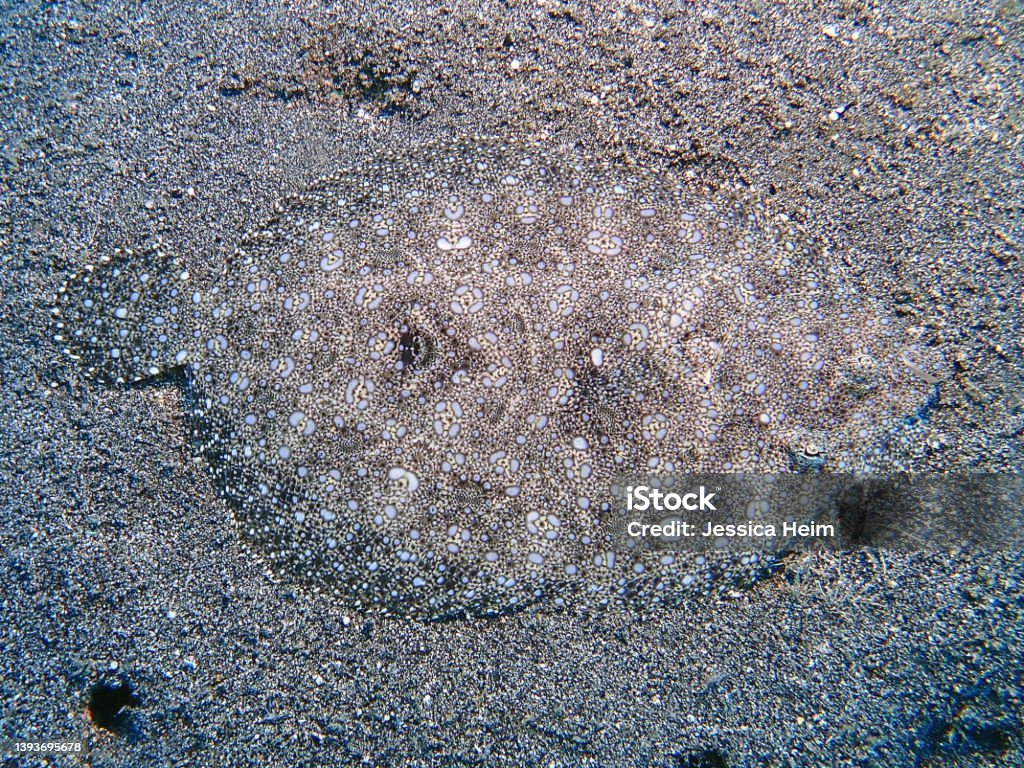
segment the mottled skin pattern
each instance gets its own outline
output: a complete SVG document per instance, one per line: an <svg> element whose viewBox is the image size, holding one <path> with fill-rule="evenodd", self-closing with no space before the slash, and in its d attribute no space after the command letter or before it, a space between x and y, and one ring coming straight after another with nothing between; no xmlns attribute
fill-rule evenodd
<svg viewBox="0 0 1024 768"><path fill-rule="evenodd" d="M534 147L482 140L384 154L369 165L339 172L279 206L276 217L244 239L213 286L195 286L182 263L158 253L123 253L75 276L57 297L58 337L95 379L128 382L182 368L196 439L245 534L275 568L357 610L423 618L498 612L545 598L555 604L667 603L754 578L765 566L757 559L612 551L608 520L610 478L626 472L842 470L867 468L892 428L925 403L932 384L908 363L905 332L876 302L855 292L797 229L746 195L729 191L710 199L636 169L586 162Z"/></svg>

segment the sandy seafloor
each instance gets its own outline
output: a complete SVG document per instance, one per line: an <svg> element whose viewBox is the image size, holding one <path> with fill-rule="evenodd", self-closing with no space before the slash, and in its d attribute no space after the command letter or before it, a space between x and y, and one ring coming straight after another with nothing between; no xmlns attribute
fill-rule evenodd
<svg viewBox="0 0 1024 768"><path fill-rule="evenodd" d="M190 448L173 385L110 391L82 379L49 338L47 299L68 272L116 246L160 238L198 270L216 270L225 252L280 198L344 162L357 163L381 147L475 133L540 137L597 155L692 173L695 185L743 180L839 257L860 286L881 296L943 352L950 369L936 406L902 448L919 470L1012 470L1021 466L1022 400L1021 203L1024 118L1021 3L759 2L612 5L609 9L561 3L312 8L273 5L27 4L0 10L0 376L0 736L84 739L90 766L251 765L937 766L1023 765L1020 553L908 554L870 552L788 559L782 573L742 593L660 612L610 611L596 617L528 612L499 619L428 624L347 616L329 600L273 578L238 542L232 516ZM124 678L139 698L116 733L97 728L85 713L92 685Z"/></svg>

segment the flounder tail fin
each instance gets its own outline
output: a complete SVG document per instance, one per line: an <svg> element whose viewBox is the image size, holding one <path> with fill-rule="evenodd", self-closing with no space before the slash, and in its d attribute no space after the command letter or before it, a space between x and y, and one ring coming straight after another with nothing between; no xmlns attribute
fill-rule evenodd
<svg viewBox="0 0 1024 768"><path fill-rule="evenodd" d="M55 295L52 311L55 327L54 337L68 355L79 361L87 377L108 383L137 382L160 375L184 364L189 358L187 333L181 323L196 312L188 273L181 262L157 249L141 253L118 248L112 256L102 256L98 264L85 267L70 277Z"/></svg>

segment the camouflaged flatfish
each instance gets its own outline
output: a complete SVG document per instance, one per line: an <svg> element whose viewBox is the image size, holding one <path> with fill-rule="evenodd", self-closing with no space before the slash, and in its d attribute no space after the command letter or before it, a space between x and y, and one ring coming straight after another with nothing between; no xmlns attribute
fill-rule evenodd
<svg viewBox="0 0 1024 768"><path fill-rule="evenodd" d="M242 240L212 285L197 285L183 259L153 251L119 251L71 278L56 298L57 338L92 378L113 384L177 373L182 381L197 443L246 537L278 573L335 596L339 604L357 611L424 618L494 613L540 601L582 605L679 603L690 595L752 580L766 566L763 558L614 550L607 520L610 478L628 472L841 471L871 467L892 430L926 402L934 386L900 324L875 300L858 292L785 216L771 216L755 197L733 189L709 197L682 183L630 167L588 160L535 145L475 139L381 154L369 163L342 170L278 205L274 217Z"/></svg>

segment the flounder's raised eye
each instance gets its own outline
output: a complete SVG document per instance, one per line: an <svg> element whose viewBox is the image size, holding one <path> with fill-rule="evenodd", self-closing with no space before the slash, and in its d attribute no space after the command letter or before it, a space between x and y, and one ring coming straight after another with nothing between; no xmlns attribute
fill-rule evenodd
<svg viewBox="0 0 1024 768"><path fill-rule="evenodd" d="M838 376L839 384L844 387L852 394L858 397L862 397L878 387L882 379L882 369L878 361L870 355L862 353L849 356L838 361Z"/></svg>
<svg viewBox="0 0 1024 768"><path fill-rule="evenodd" d="M827 441L824 435L820 431L800 429L791 436L788 442L790 458L794 468L798 471L819 471L825 464L828 457Z"/></svg>

